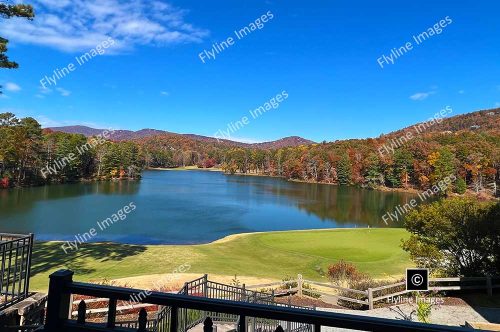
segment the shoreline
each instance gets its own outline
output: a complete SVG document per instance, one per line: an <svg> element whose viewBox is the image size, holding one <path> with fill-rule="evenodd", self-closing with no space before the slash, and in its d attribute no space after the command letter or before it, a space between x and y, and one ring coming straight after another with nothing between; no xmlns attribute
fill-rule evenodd
<svg viewBox="0 0 500 332"><path fill-rule="evenodd" d="M239 176L262 177L283 179L285 181L295 183L301 183L323 185L353 187L361 189L378 191L381 192L391 192L416 195L425 191L424 189L410 188L394 188L383 186L378 186L374 188L365 187L353 185L342 185L334 183L319 182L295 179L287 179L283 176L259 174L257 173L236 173L232 174L226 173L220 168L199 168L196 166L185 166L187 167L169 168L149 168L144 170L178 171L195 171L216 172L220 172L225 175L230 176ZM486 195L483 193L477 194L470 190L468 190L463 194L452 193L450 196L457 197L469 197L483 200L496 201L500 199L490 195Z"/></svg>
<svg viewBox="0 0 500 332"><path fill-rule="evenodd" d="M199 168L195 166L185 166L187 167L167 168L148 168L144 170L176 171L204 171L221 172L225 175L234 176L243 176L260 177L277 178L282 179L289 182L298 183L317 184L321 185L342 186L335 183L331 183L310 181L295 179L286 179L285 177L276 175L270 175L254 173L236 173L232 174L226 173L220 168ZM367 188L351 185L346 185L346 187L354 187L362 189L372 190L376 190L384 192L398 192L403 193L416 194L420 192L420 191L414 188L393 188L378 186L375 188Z"/></svg>
<svg viewBox="0 0 500 332"><path fill-rule="evenodd" d="M246 237L257 235L305 232L333 232L345 230L351 231L354 230L384 230L403 229L405 228L391 227L346 227L344 228L331 228L309 229L278 230L274 231L261 231L238 233L227 235L215 240L209 242L195 243L183 243L147 244L127 243L108 241L85 242L80 245L110 245L108 244L116 245L153 247L176 246L201 246L226 243ZM55 244L68 242L64 240L35 241L35 242L42 243L49 243Z"/></svg>

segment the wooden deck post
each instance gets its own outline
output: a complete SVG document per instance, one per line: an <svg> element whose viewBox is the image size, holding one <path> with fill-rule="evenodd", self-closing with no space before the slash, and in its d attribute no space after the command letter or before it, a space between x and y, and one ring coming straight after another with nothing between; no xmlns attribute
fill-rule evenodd
<svg viewBox="0 0 500 332"><path fill-rule="evenodd" d="M492 296L493 294L492 280L491 276L487 276L486 279L486 287L488 296Z"/></svg>
<svg viewBox="0 0 500 332"><path fill-rule="evenodd" d="M204 277L203 286L204 284L203 289L204 297L207 298L208 298L208 274L205 274Z"/></svg>
<svg viewBox="0 0 500 332"><path fill-rule="evenodd" d="M372 288L368 288L368 300L369 310L372 310L374 308L373 297L373 290Z"/></svg>
<svg viewBox="0 0 500 332"><path fill-rule="evenodd" d="M298 287L298 296L301 297L303 296L303 276L300 274L297 275Z"/></svg>
<svg viewBox="0 0 500 332"><path fill-rule="evenodd" d="M58 332L62 330L62 325L68 318L68 311L71 311L72 305L70 293L66 293L64 289L66 285L72 282L73 272L68 270L59 270L50 275L49 289L47 305L47 311L45 327L45 331L50 332Z"/></svg>

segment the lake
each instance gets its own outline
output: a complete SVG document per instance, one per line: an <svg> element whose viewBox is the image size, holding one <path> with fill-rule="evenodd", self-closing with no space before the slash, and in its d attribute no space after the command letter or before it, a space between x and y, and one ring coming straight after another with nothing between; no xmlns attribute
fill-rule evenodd
<svg viewBox="0 0 500 332"><path fill-rule="evenodd" d="M350 227L388 227L382 220L382 215L409 201L414 195L403 193L375 191L353 187L289 182L278 178L230 175L225 175L219 172L199 171L144 171L142 181L99 182L55 185L49 186L0 190L0 232L36 233L36 240L75 240L75 236L81 235L93 228L98 229L91 241L110 241L134 244L188 244L209 242L231 234L247 232ZM102 230L96 225L131 203L137 207L125 217ZM402 227L402 224L390 224L391 227Z"/></svg>

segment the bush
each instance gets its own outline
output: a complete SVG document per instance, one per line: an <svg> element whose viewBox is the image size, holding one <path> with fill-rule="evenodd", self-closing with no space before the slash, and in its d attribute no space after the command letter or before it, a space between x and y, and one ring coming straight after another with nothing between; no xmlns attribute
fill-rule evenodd
<svg viewBox="0 0 500 332"><path fill-rule="evenodd" d="M348 287L355 283L356 283L363 279L366 279L366 275L360 272L354 264L340 260L339 262L332 264L328 267L327 275L331 282L336 285L340 287Z"/></svg>
<svg viewBox="0 0 500 332"><path fill-rule="evenodd" d="M422 302L418 302L417 307L416 313L418 318L420 322L425 323L430 323L430 317L432 306L430 303Z"/></svg>
<svg viewBox="0 0 500 332"><path fill-rule="evenodd" d="M287 276L282 279L283 284L278 289L287 290L291 288L295 288L299 286L298 285L297 281L295 281L293 277L289 276Z"/></svg>

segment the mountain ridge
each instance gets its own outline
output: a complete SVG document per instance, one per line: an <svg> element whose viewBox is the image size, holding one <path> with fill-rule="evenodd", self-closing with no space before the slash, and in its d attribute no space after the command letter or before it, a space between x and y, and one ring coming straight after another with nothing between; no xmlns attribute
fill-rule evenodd
<svg viewBox="0 0 500 332"><path fill-rule="evenodd" d="M171 138L180 137L193 140L204 143L216 143L235 147L252 148L269 149L289 147L294 147L302 145L316 144L316 142L297 136L290 136L275 140L259 143L246 143L225 139L221 139L195 134L183 134L148 128L136 131L128 130L115 130L110 137L113 140L120 141L137 140L154 137L154 136ZM443 133L458 132L462 130L467 130L492 131L498 133L500 126L500 108L495 108L476 111L468 113L444 117L437 122L427 127L425 133L441 132ZM82 134L88 137L101 134L105 129L98 129L80 125L73 126L49 127L44 129L47 130L76 134ZM385 134L381 134L379 138L389 138L404 135L405 132L424 122L420 122Z"/></svg>
<svg viewBox="0 0 500 332"><path fill-rule="evenodd" d="M295 146L307 144L313 144L316 142L297 136L290 136L281 138L276 140L257 143L246 143L225 139L221 139L195 134L185 134L175 133L167 131L148 128L145 128L137 131L127 130L114 130L110 137L111 140L122 141L132 140L157 136L178 136L208 143L223 143L227 145L242 147L255 147L264 149L271 148L293 147ZM49 127L44 129L57 132L61 132L73 134L81 134L88 137L102 134L103 131L112 129L98 129L81 125L75 125L73 126Z"/></svg>

